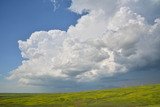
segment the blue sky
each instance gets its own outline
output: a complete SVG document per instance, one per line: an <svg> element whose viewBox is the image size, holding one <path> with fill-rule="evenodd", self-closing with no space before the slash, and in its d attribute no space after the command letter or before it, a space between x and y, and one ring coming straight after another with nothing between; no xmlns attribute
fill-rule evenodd
<svg viewBox="0 0 160 107"><path fill-rule="evenodd" d="M160 83L160 35L159 37L160 29L160 0L115 0L111 1L107 0L34 0L0 0L0 78L0 92L56 92L77 91L95 89L100 89L136 85Z"/></svg>
<svg viewBox="0 0 160 107"><path fill-rule="evenodd" d="M0 45L1 50L0 55L0 73L6 76L8 72L14 69L19 65L21 64L22 58L20 54L20 51L18 47L18 40L25 40L30 37L31 34L35 31L37 31L55 29L67 30L70 25L72 25L76 24L77 20L77 19L81 16L77 14L72 12L67 9L70 5L71 1L67 0L61 2L61 6L55 11L53 5L50 0L32 0L34 1L28 0L1 0L0 3L0 30L1 34Z"/></svg>

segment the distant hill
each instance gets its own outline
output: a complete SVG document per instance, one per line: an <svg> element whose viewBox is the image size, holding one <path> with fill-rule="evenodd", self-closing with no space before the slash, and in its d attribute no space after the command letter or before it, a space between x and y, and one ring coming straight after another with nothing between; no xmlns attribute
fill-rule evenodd
<svg viewBox="0 0 160 107"><path fill-rule="evenodd" d="M121 88L117 88L102 90L89 91L83 92L63 93L54 93L48 94L50 93L34 94L29 94L25 93L21 94L13 94L1 93L0 96L0 107L25 107L29 106L36 107L160 107L160 84L156 84L154 85L139 86L133 87Z"/></svg>

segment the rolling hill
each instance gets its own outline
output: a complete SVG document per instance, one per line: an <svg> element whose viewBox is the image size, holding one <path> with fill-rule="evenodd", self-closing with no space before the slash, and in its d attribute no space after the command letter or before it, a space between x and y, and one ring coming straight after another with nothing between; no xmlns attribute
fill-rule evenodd
<svg viewBox="0 0 160 107"><path fill-rule="evenodd" d="M160 84L156 84L154 85L150 85L138 86L122 88L117 88L101 90L88 91L82 92L62 93L31 93L18 93L20 94L14 93L1 93L0 96L0 107L25 107L29 106L36 107L160 107Z"/></svg>

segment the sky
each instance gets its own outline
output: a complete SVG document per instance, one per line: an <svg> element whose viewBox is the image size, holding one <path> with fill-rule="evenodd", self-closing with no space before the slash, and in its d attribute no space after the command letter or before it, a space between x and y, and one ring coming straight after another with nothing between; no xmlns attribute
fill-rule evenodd
<svg viewBox="0 0 160 107"><path fill-rule="evenodd" d="M99 89L137 85L160 83L160 5L160 0L82 0L5 0L1 0L0 3L0 80L0 92L59 92L78 91L95 89Z"/></svg>

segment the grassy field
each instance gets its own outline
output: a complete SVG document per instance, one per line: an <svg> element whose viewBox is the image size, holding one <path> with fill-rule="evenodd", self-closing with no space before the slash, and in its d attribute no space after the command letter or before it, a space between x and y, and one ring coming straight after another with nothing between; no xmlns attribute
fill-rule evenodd
<svg viewBox="0 0 160 107"><path fill-rule="evenodd" d="M0 96L0 107L25 107L29 106L34 107L160 107L160 84L155 84L157 85L151 85L134 87L122 88L118 88L102 90L91 91L81 92L67 93L47 94L11 94L1 93Z"/></svg>

